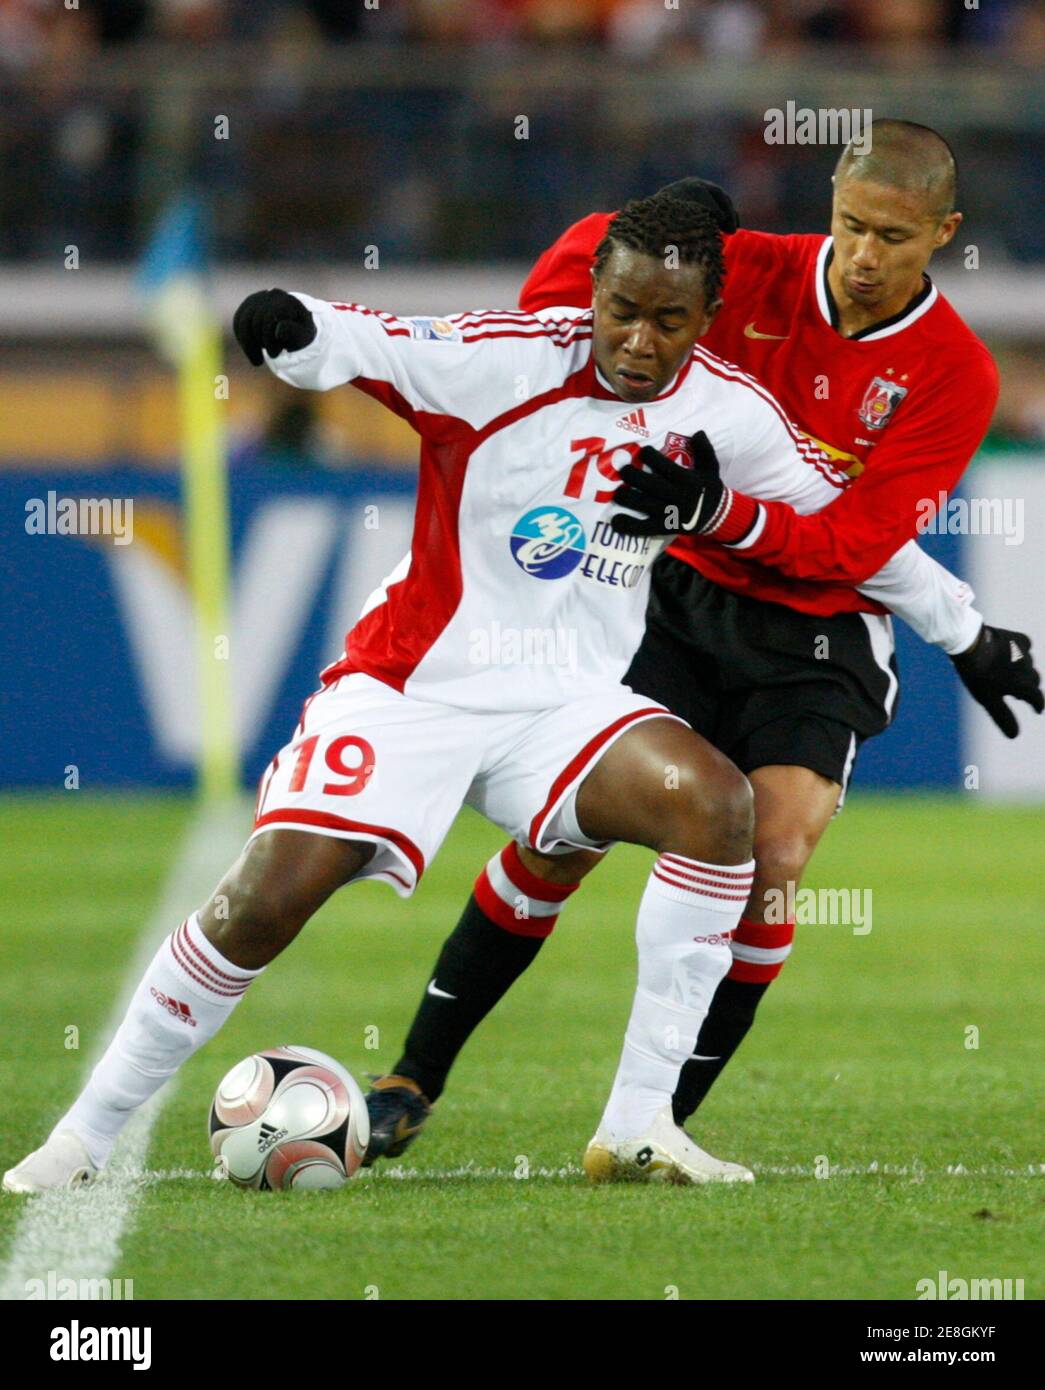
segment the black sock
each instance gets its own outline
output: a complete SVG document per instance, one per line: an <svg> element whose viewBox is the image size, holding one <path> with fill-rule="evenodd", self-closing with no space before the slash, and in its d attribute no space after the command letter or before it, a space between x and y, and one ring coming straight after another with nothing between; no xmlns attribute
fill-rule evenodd
<svg viewBox="0 0 1045 1390"><path fill-rule="evenodd" d="M727 976L719 984L706 1017L702 1025L694 1051L697 1055L690 1058L683 1065L672 1103L675 1123L681 1125L696 1111L752 1026L759 1002L768 987L768 983L750 983L731 979Z"/></svg>
<svg viewBox="0 0 1045 1390"><path fill-rule="evenodd" d="M416 1081L428 1099L434 1102L443 1090L448 1073L459 1052L475 1028L535 958L546 937L517 934L498 925L483 912L473 894L456 927L443 945L428 987L411 1026L402 1056L393 1071Z"/></svg>

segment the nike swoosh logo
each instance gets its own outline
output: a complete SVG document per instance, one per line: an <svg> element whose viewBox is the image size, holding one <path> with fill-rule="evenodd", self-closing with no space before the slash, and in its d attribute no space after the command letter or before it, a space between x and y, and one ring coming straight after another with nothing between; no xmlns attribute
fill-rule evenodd
<svg viewBox="0 0 1045 1390"><path fill-rule="evenodd" d="M757 331L753 320L746 325L744 331L744 335L749 338L759 340L786 340L789 335L778 335L768 334Z"/></svg>
<svg viewBox="0 0 1045 1390"><path fill-rule="evenodd" d="M455 1000L458 997L439 989L436 985L434 977L430 982L427 988L427 994L432 996L439 997L451 1000Z"/></svg>
<svg viewBox="0 0 1045 1390"><path fill-rule="evenodd" d="M407 1116L403 1115L397 1121L395 1131L393 1137L393 1141L399 1141L407 1138L419 1132L423 1127L423 1123L415 1125L411 1125Z"/></svg>
<svg viewBox="0 0 1045 1390"><path fill-rule="evenodd" d="M703 495L704 489L702 489L698 497L694 511L689 521L683 524L682 530L686 532L691 531L698 521L703 500Z"/></svg>

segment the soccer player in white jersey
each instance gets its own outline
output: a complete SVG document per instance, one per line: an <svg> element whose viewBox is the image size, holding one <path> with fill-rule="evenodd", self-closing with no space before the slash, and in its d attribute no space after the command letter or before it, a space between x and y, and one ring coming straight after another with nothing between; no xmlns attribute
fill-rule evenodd
<svg viewBox="0 0 1045 1390"><path fill-rule="evenodd" d="M721 238L706 211L663 198L635 204L622 215L590 311L540 317L522 313L466 313L445 320L404 318L274 290L251 295L237 311L235 330L250 359L298 387L326 390L351 382L412 422L421 438L419 489L411 554L371 601L260 784L254 832L211 898L163 941L105 1055L45 1143L4 1176L8 1191L33 1192L87 1182L103 1168L126 1120L223 1024L251 984L336 889L372 877L409 897L464 802L483 812L525 851L564 852L622 840L650 847L657 855L638 910L639 989L614 1097L616 1131L651 1143L656 1165L684 1164L690 1140L671 1118L671 1095L718 983L730 966L729 940L752 887L752 795L743 774L678 718L619 684L643 631L650 567L664 540L620 536L611 527L619 471L646 438L663 447L706 431L730 485L812 511L832 494L829 463L800 447L773 399L741 374L711 367L694 346L714 311L722 276ZM964 604L949 577L911 546L876 577L891 604L931 635L964 620ZM621 294L660 324L655 351L635 362L613 308ZM562 660L526 661L548 632ZM748 1177L738 1165L721 1165L724 1177ZM502 660L490 656L495 623Z"/></svg>

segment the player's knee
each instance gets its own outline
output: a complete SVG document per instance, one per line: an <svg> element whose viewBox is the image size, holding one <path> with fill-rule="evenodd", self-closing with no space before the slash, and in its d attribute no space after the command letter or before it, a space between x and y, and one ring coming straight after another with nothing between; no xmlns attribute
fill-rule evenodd
<svg viewBox="0 0 1045 1390"><path fill-rule="evenodd" d="M277 891L269 891L260 884L225 881L200 913L201 926L208 938L220 953L233 963L251 969L267 963L287 946L304 924L299 905L291 902Z"/></svg>
<svg viewBox="0 0 1045 1390"><path fill-rule="evenodd" d="M762 889L774 888L786 891L787 883L799 884L816 844L816 838L805 834L799 828L765 834L756 834L754 849L756 864L757 883Z"/></svg>
<svg viewBox="0 0 1045 1390"><path fill-rule="evenodd" d="M229 920L234 930L258 936L272 937L279 935L281 929L292 921L291 905L279 895L270 895L252 887L238 890L230 899Z"/></svg>
<svg viewBox="0 0 1045 1390"><path fill-rule="evenodd" d="M671 809L670 832L677 845L674 852L718 862L741 862L751 857L754 828L754 806L752 789L747 779L735 766L724 759L712 769L686 769L680 774L677 799L667 803Z"/></svg>
<svg viewBox="0 0 1045 1390"><path fill-rule="evenodd" d="M731 765L720 770L716 777L711 793L713 801L712 822L720 839L719 855L725 862L738 862L750 859L753 851L754 824L754 798L752 788L748 780L739 770Z"/></svg>

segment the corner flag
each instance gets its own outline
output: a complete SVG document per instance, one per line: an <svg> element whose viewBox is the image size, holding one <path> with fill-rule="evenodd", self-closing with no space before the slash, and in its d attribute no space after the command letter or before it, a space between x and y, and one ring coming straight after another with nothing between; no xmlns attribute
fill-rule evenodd
<svg viewBox="0 0 1045 1390"><path fill-rule="evenodd" d="M197 678L200 695L201 737L196 783L203 801L212 802L230 797L239 789L239 753L233 714L229 656L229 534L226 448L218 385L223 364L221 328L207 300L205 288L205 212L201 201L190 194L175 198L159 219L143 258L138 281L159 352L177 369L181 428L181 473L190 588L196 625Z"/></svg>

